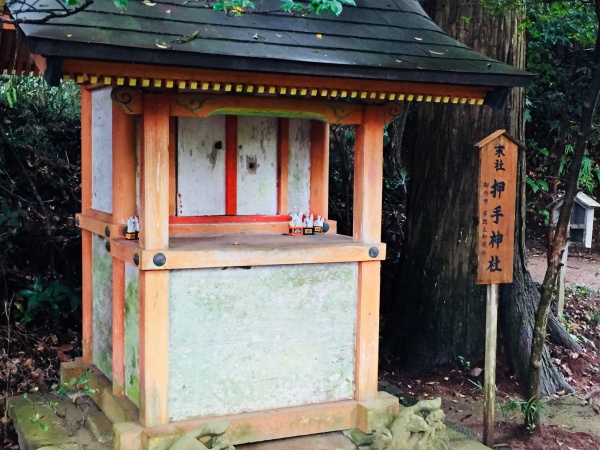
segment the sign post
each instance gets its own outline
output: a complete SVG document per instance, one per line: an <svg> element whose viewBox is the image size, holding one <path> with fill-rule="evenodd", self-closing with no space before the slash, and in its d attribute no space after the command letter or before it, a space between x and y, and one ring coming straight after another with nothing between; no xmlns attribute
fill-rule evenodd
<svg viewBox="0 0 600 450"><path fill-rule="evenodd" d="M483 443L489 447L494 447L495 399L496 360L497 336L498 299L499 283L509 283L513 281L514 235L518 146L516 141L506 135L505 130L498 130L477 144L480 151L480 171L478 193L478 263L476 284L487 284L486 337L484 380L484 428Z"/></svg>

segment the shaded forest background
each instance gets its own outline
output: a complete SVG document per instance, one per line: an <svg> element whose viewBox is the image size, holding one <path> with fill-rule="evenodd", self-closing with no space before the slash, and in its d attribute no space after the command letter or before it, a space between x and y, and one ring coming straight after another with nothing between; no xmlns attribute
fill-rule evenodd
<svg viewBox="0 0 600 450"><path fill-rule="evenodd" d="M39 385L40 376L49 383L53 380L52 369L40 369L52 358L64 359L78 352L76 336L80 325L79 297L81 256L79 232L74 223L74 214L80 211L80 182L79 91L75 85L66 82L59 88L48 88L40 79L33 77L2 76L0 80L0 257L0 295L3 301L3 333L13 333L7 340L18 346L35 346L34 358L15 363L4 348L0 368L1 376L9 386L10 396ZM527 35L527 69L539 75L527 90L523 114L527 124L525 138L528 149L524 158L528 238L544 246L549 215L547 207L560 191L569 163L580 118L582 98L590 78L592 53L597 22L590 5L578 2L557 2L550 4L536 4L521 12L517 31ZM422 182L423 167L415 154L419 149L419 130L424 128L422 106L406 103L403 115L386 128L384 145L383 241L388 244L388 259L383 263L382 290L383 323L388 326L396 320L392 307L401 295L397 282L406 241L407 201L414 183ZM338 230L344 234L352 234L353 129L339 126L331 129L330 218L338 221ZM580 178L580 189L596 198L600 198L599 136L597 132L590 142ZM453 18L452 26L460 31L473 29L481 18L467 13ZM481 351L481 347L473 346L461 355L449 353L443 363ZM488 20L508 13L499 7L481 12ZM430 369L430 364L421 364L412 357L402 364ZM480 316L475 312L468 320L481 328ZM427 106L430 116L439 112L442 105ZM407 350L394 345L389 352L401 354ZM478 140L495 130L484 130Z"/></svg>

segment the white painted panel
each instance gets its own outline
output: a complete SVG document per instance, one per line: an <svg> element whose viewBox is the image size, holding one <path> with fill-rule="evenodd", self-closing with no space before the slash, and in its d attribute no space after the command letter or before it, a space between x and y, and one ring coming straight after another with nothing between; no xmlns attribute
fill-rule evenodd
<svg viewBox="0 0 600 450"><path fill-rule="evenodd" d="M277 140L278 120L274 118L245 116L239 116L238 121L238 146L237 191L237 215L277 215Z"/></svg>
<svg viewBox="0 0 600 450"><path fill-rule="evenodd" d="M354 398L354 384L357 283L357 263L253 267L249 269L202 269L171 271L169 278L169 414L171 420L181 420L194 416L222 415L335 401Z"/></svg>
<svg viewBox="0 0 600 450"><path fill-rule="evenodd" d="M111 91L111 87L92 91L92 208L96 210L108 213L112 213L112 101L110 97Z"/></svg>
<svg viewBox="0 0 600 450"><path fill-rule="evenodd" d="M225 166L226 144L225 116L220 115L206 118L181 117L178 121L177 206L177 216L226 215L226 196L225 189L226 185Z"/></svg>
<svg viewBox="0 0 600 450"><path fill-rule="evenodd" d="M298 207L300 211L308 211L310 199L310 133L311 129L310 124L310 120L302 119L291 119L289 133L289 164L288 187L288 205L291 212L293 207Z"/></svg>
<svg viewBox="0 0 600 450"><path fill-rule="evenodd" d="M110 379L112 379L112 263L113 263L111 255L106 250L105 245L106 241L104 237L93 233L92 238L92 285L93 319L92 323L93 331L93 360L95 365Z"/></svg>
<svg viewBox="0 0 600 450"><path fill-rule="evenodd" d="M139 288L139 269L126 263L125 268L125 353L125 394L136 406L140 407L139 363Z"/></svg>

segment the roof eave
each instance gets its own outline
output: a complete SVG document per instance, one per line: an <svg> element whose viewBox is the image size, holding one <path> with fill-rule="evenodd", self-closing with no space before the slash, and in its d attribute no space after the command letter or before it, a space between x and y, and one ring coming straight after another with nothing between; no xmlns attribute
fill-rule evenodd
<svg viewBox="0 0 600 450"><path fill-rule="evenodd" d="M193 68L261 72L330 77L357 78L386 81L449 84L498 88L525 87L533 80L533 74L486 74L467 72L440 72L428 70L413 69L395 70L387 68L334 64L316 64L312 62L304 62L238 57L181 52L166 50L117 48L104 44L50 40L30 36L26 38L31 52L49 57L80 59L90 59L91 54L94 60L127 63L149 64L165 66L175 66Z"/></svg>

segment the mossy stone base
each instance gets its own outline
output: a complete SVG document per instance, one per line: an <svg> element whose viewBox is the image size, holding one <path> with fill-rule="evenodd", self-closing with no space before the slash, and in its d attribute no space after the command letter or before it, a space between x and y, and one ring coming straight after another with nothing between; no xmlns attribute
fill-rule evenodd
<svg viewBox="0 0 600 450"><path fill-rule="evenodd" d="M29 398L15 397L9 399L9 415L13 419L13 423L18 435L19 446L21 450L38 450L45 447L60 447L63 445L71 443L71 433L63 426L62 421L54 412L50 406L43 403L37 396L31 395ZM35 421L30 420L32 417L40 417Z"/></svg>

